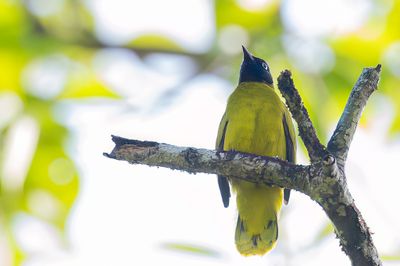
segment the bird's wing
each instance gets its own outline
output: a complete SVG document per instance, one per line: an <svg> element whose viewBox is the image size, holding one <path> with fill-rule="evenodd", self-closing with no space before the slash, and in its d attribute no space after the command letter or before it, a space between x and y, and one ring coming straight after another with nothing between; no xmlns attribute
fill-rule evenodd
<svg viewBox="0 0 400 266"><path fill-rule="evenodd" d="M230 193L230 188L228 180L225 176L218 175L218 183L223 203L223 204L226 209L229 205L229 202L231 194ZM226 114L224 114L221 120L219 127L217 139L216 144L216 149L219 151L223 151L224 147L225 135L228 124L228 120L226 118Z"/></svg>
<svg viewBox="0 0 400 266"><path fill-rule="evenodd" d="M286 146L286 160L289 162L295 163L296 157L296 144L295 133L292 121L290 119L290 115L286 111L283 118L283 127L285 136ZM290 189L285 188L284 191L284 200L285 204L288 204L290 196Z"/></svg>

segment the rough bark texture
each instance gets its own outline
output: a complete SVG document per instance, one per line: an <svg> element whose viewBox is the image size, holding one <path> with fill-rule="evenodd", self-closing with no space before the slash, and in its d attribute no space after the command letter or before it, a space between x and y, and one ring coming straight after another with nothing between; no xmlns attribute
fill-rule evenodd
<svg viewBox="0 0 400 266"><path fill-rule="evenodd" d="M320 143L306 109L295 87L289 71L282 72L278 79L278 86L292 114L298 125L300 135L308 151L312 163L308 166L292 164L277 158L259 156L236 152L225 152L187 147L179 147L167 144L145 141L131 140L114 136L115 147L110 154L104 153L104 155L110 158L127 161L133 164L145 164L151 166L160 166L195 173L200 172L220 175L243 179L255 183L263 183L297 190L307 195L321 206L333 223L343 251L347 254L353 265L382 265L375 247L368 227L356 206L347 186L344 167L349 147L363 109L369 97L377 88L380 70L380 64L375 68L368 68L364 69L352 91L344 111L327 148Z"/></svg>
<svg viewBox="0 0 400 266"><path fill-rule="evenodd" d="M180 147L162 143L124 139L116 136L111 136L116 145L110 154L104 153L105 156L115 159L127 161L133 164L143 164L151 166L158 166L185 171L191 173L204 173L226 175L254 182L296 189L304 193L308 193L307 189L309 186L309 174L312 170L313 166L296 165L279 159L274 157L266 157L232 151L225 152L203 149L197 149L189 147ZM292 178L285 178L290 175Z"/></svg>
<svg viewBox="0 0 400 266"><path fill-rule="evenodd" d="M298 92L295 87L289 70L284 70L278 78L278 87L281 93L285 99L287 105L293 117L298 124L299 133L307 149L311 162L317 161L321 158L325 158L328 154L325 147L321 144L316 134L316 132L310 119L307 111Z"/></svg>
<svg viewBox="0 0 400 266"><path fill-rule="evenodd" d="M369 97L377 88L381 66L380 64L375 68L367 68L363 70L350 95L347 103L341 117L333 134L328 144L328 149L337 159L340 167L344 168L345 163L352 139L357 127L358 122Z"/></svg>

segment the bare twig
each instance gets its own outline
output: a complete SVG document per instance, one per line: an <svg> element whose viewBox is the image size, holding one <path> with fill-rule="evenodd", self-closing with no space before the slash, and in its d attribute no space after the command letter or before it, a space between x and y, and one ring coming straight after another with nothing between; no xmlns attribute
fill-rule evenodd
<svg viewBox="0 0 400 266"><path fill-rule="evenodd" d="M320 158L324 158L328 161L328 154L325 147L321 144L317 136L311 120L299 94L295 87L289 70L284 70L278 78L278 87L282 94L285 99L287 105L293 117L296 121L298 125L300 135L303 140L308 152L310 158L312 162L320 160Z"/></svg>

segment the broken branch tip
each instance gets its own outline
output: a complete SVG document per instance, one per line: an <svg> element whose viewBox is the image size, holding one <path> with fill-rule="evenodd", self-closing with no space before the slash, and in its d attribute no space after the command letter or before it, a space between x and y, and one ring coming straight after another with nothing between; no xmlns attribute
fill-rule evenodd
<svg viewBox="0 0 400 266"><path fill-rule="evenodd" d="M112 154L109 154L105 152L103 152L103 156L107 157L108 158L114 159L116 157L112 156Z"/></svg>

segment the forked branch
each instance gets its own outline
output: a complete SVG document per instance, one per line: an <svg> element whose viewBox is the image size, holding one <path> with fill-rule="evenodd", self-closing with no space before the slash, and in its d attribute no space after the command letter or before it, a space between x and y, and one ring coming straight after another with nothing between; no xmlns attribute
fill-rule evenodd
<svg viewBox="0 0 400 266"><path fill-rule="evenodd" d="M151 166L160 166L195 173L200 172L220 175L243 179L255 183L261 183L294 189L307 195L322 207L334 225L343 250L349 257L353 265L368 265L377 266L382 264L372 240L371 234L347 187L344 167L349 147L363 109L369 97L377 88L381 65L376 67L364 69L351 93L344 111L339 121L336 129L326 148L318 139L315 130L298 92L295 87L289 71L282 72L278 79L278 86L299 128L299 132L310 156L311 164L307 166L291 164L280 159L236 152L221 152L212 150L181 147L155 142L132 140L114 136L115 147L110 154L103 154L110 158L127 161L133 164L145 164Z"/></svg>

